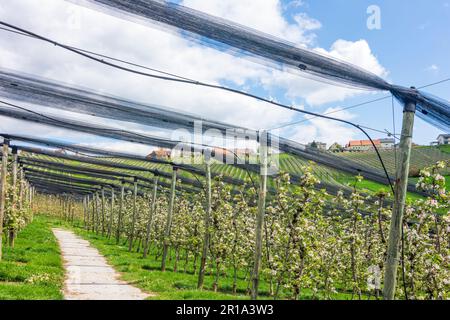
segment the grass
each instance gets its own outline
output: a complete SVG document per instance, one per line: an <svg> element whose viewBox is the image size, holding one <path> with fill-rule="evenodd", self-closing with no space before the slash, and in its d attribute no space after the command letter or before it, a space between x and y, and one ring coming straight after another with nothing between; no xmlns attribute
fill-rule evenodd
<svg viewBox="0 0 450 320"><path fill-rule="evenodd" d="M365 179L357 184L357 189L361 191L369 194L373 194L383 190L387 192L392 192L389 186L378 183L370 180ZM342 176L337 180L341 183L345 185L352 186L355 182L355 178L346 176ZM407 199L412 201L413 200L423 199L423 196L412 192L407 192ZM414 181L413 179L410 180Z"/></svg>
<svg viewBox="0 0 450 320"><path fill-rule="evenodd" d="M183 262L180 262L179 272L173 272L172 266L173 262L168 261L168 266L166 272L160 272L161 260L155 260L154 253L152 253L144 260L141 253L129 252L123 238L120 244L116 245L115 240L110 240L105 237L87 231L79 227L74 227L63 221L54 222L55 226L67 228L72 230L83 238L87 240L103 254L111 265L122 275L122 279L136 286L149 293L155 294L148 299L163 300L241 300L250 299L246 291L247 286L247 282L242 275L239 276L238 285L238 291L236 295L232 295L232 281L231 276L221 278L218 292L212 291L213 277L208 274L205 277L205 290L196 290L198 275L192 273L192 264L187 272L183 272ZM268 294L268 284L261 280L260 287L260 299L272 299ZM347 293L337 293L333 299L346 300L351 298L351 294ZM302 293L301 299L312 299L312 291L304 289Z"/></svg>
<svg viewBox="0 0 450 320"><path fill-rule="evenodd" d="M61 289L63 285L64 273L59 248L55 238L50 228L51 224L48 219L41 217L36 217L32 223L31 223L19 233L14 250L4 245L3 259L0 263L0 300L58 300L63 298Z"/></svg>
<svg viewBox="0 0 450 320"><path fill-rule="evenodd" d="M442 152L450 154L450 145L441 145L438 147Z"/></svg>

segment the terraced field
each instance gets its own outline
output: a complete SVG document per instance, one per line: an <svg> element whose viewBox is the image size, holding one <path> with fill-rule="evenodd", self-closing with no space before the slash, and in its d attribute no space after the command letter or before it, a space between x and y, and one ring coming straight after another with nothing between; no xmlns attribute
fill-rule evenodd
<svg viewBox="0 0 450 320"><path fill-rule="evenodd" d="M413 147L411 155L410 175L413 176L417 175L420 169L431 165L439 161L446 160L450 160L450 148L444 148L423 146ZM336 156L344 157L353 161L376 168L381 170L382 168L375 152L371 151L367 152L353 152L337 153ZM381 156L390 174L395 174L395 164L396 154L392 149L387 151L380 151Z"/></svg>

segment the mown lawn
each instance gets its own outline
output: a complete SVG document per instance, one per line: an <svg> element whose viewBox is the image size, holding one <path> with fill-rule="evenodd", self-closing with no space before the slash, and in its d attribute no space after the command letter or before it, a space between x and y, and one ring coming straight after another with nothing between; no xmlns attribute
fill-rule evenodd
<svg viewBox="0 0 450 320"><path fill-rule="evenodd" d="M373 194L378 192L381 190L392 193L391 189L388 185L384 185L370 180L365 179L357 184L357 189L360 191L365 192L369 194ZM337 180L341 183L345 185L351 186L355 183L355 179L353 177L347 178L349 177L342 176ZM412 192L407 192L407 199L412 201L414 200L423 199L423 196ZM410 182L416 182L415 178L410 178Z"/></svg>
<svg viewBox="0 0 450 320"><path fill-rule="evenodd" d="M14 250L10 248L4 243L3 259L0 263L0 300L59 300L63 298L62 291L64 274L60 252L57 242L51 230L51 223L47 218L41 217L36 217L33 222L18 234Z"/></svg>
<svg viewBox="0 0 450 320"><path fill-rule="evenodd" d="M160 272L161 262L160 258L156 261L154 251L145 259L142 258L142 253L132 252L128 252L128 246L124 244L125 239L122 239L119 245L116 245L116 241L87 231L80 227L74 227L63 221L55 221L54 225L58 227L63 227L72 230L83 238L87 240L103 254L111 265L122 275L122 279L136 286L149 293L153 293L156 295L148 299L173 300L240 300L249 299L246 290L248 282L243 275L239 275L237 295L232 295L232 277L224 277L220 280L218 293L212 290L213 281L213 277L208 274L205 277L205 290L196 290L198 275L192 273L192 265L188 265L187 273L184 272L184 263L180 260L178 272L173 272L173 261L168 261L166 272ZM268 295L268 284L263 281L260 284L260 299L274 299ZM332 298L342 300L351 299L351 293L338 293ZM313 297L311 290L302 290L301 299L312 299ZM231 270L228 274L232 274Z"/></svg>

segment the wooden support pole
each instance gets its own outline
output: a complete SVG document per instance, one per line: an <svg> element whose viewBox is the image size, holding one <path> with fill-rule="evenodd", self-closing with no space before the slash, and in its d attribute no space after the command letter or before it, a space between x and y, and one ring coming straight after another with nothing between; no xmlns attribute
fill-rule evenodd
<svg viewBox="0 0 450 320"><path fill-rule="evenodd" d="M129 238L129 249L128 247L129 252L131 252L134 239L134 231L136 222L137 210L137 198L138 182L136 178L134 180L134 191L133 208L132 223Z"/></svg>
<svg viewBox="0 0 450 320"><path fill-rule="evenodd" d="M260 165L260 184L258 202L258 211L256 219L256 228L255 232L256 236L255 243L255 249L254 264L252 276L252 284L251 299L256 300L258 295L259 277L260 267L262 255L262 249L263 227L264 221L266 200L267 188L268 161L267 156L268 156L267 151L268 148L267 143L267 132L265 131L260 132L259 141Z"/></svg>
<svg viewBox="0 0 450 320"><path fill-rule="evenodd" d="M86 196L84 196L83 199L82 204L83 202L83 225L85 229L87 225L87 207Z"/></svg>
<svg viewBox="0 0 450 320"><path fill-rule="evenodd" d="M102 232L102 236L104 236L105 232L105 191L103 186L101 189L101 213L102 215L101 220L102 218L101 224Z"/></svg>
<svg viewBox="0 0 450 320"><path fill-rule="evenodd" d="M397 179L395 187L395 200L391 220L385 269L383 295L384 300L393 300L395 297L395 293L397 276L397 272L400 253L400 247L402 234L403 216L407 191L412 140L414 121L416 106L412 101L405 104L403 115L403 125L399 149L400 147L399 164L397 174Z"/></svg>
<svg viewBox="0 0 450 320"><path fill-rule="evenodd" d="M169 240L171 233L171 229L172 219L174 206L176 187L177 173L178 167L173 167L172 177L170 194L169 207L166 222L165 230L164 235L163 255L162 258L161 270L164 271L166 270L166 264L167 256L169 248Z"/></svg>
<svg viewBox="0 0 450 320"><path fill-rule="evenodd" d="M113 224L114 216L114 208L115 196L115 192L113 187L111 187L111 195L110 212L109 220L108 233L108 238L111 238Z"/></svg>
<svg viewBox="0 0 450 320"><path fill-rule="evenodd" d="M88 230L89 230L90 220L90 213L89 208L90 200L90 196L89 194L85 196L86 205L85 203L86 213L86 220L85 229Z"/></svg>
<svg viewBox="0 0 450 320"><path fill-rule="evenodd" d="M120 202L119 206L118 223L116 233L116 244L119 244L121 232L122 232L122 219L123 215L124 197L124 181L122 181L121 188Z"/></svg>
<svg viewBox="0 0 450 320"><path fill-rule="evenodd" d="M2 163L0 183L0 262L2 259L3 224L5 213L6 190L7 188L7 170L8 162L9 144L9 140L4 139L2 153Z"/></svg>
<svg viewBox="0 0 450 320"><path fill-rule="evenodd" d="M148 253L150 237L150 234L153 222L153 218L155 214L156 210L157 191L158 185L158 176L155 175L153 185L153 192L151 202L151 206L149 212L148 220L147 225L145 242L143 252L143 258L146 258Z"/></svg>
<svg viewBox="0 0 450 320"><path fill-rule="evenodd" d="M25 184L24 177L24 172L23 168L21 168L20 173L20 181L19 198L19 210L21 210L23 209L24 193L25 186L23 185Z"/></svg>
<svg viewBox="0 0 450 320"><path fill-rule="evenodd" d="M99 229L99 209L98 211L99 203L99 197L98 192L96 192L95 197L95 231L98 235Z"/></svg>
<svg viewBox="0 0 450 320"><path fill-rule="evenodd" d="M202 290L204 283L204 279L206 263L209 245L210 237L210 232L209 232L211 216L212 208L212 196L211 171L211 155L209 151L205 155L205 167L206 191L205 189L206 197L206 201L204 217L204 221L205 231L202 249L202 253L199 271L198 281L197 288Z"/></svg>
<svg viewBox="0 0 450 320"><path fill-rule="evenodd" d="M92 198L91 203L92 207L91 222L90 230L93 232L95 231L95 195L96 197L95 192L93 195L92 193Z"/></svg>
<svg viewBox="0 0 450 320"><path fill-rule="evenodd" d="M12 188L11 207L12 215L14 216L16 215L17 205L17 187L18 159L17 148L13 147L12 150L12 157L13 155L12 164ZM12 226L10 226L9 229L9 233L8 237L9 241L9 246L14 249L16 233L16 229Z"/></svg>

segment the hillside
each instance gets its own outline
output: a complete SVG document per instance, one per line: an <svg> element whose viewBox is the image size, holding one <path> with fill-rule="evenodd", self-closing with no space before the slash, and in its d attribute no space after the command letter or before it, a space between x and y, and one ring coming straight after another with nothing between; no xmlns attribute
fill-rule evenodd
<svg viewBox="0 0 450 320"><path fill-rule="evenodd" d="M413 147L411 155L410 176L413 177L418 175L419 171L423 168L431 165L439 161L446 160L450 160L450 148L442 147L423 146ZM382 169L382 167L375 152L373 151L366 152L352 152L336 153L337 156L344 157L359 163L370 166L374 168ZM393 175L395 174L395 162L396 156L394 150L388 150L384 151L379 151L389 173ZM398 157L398 150L397 155Z"/></svg>

